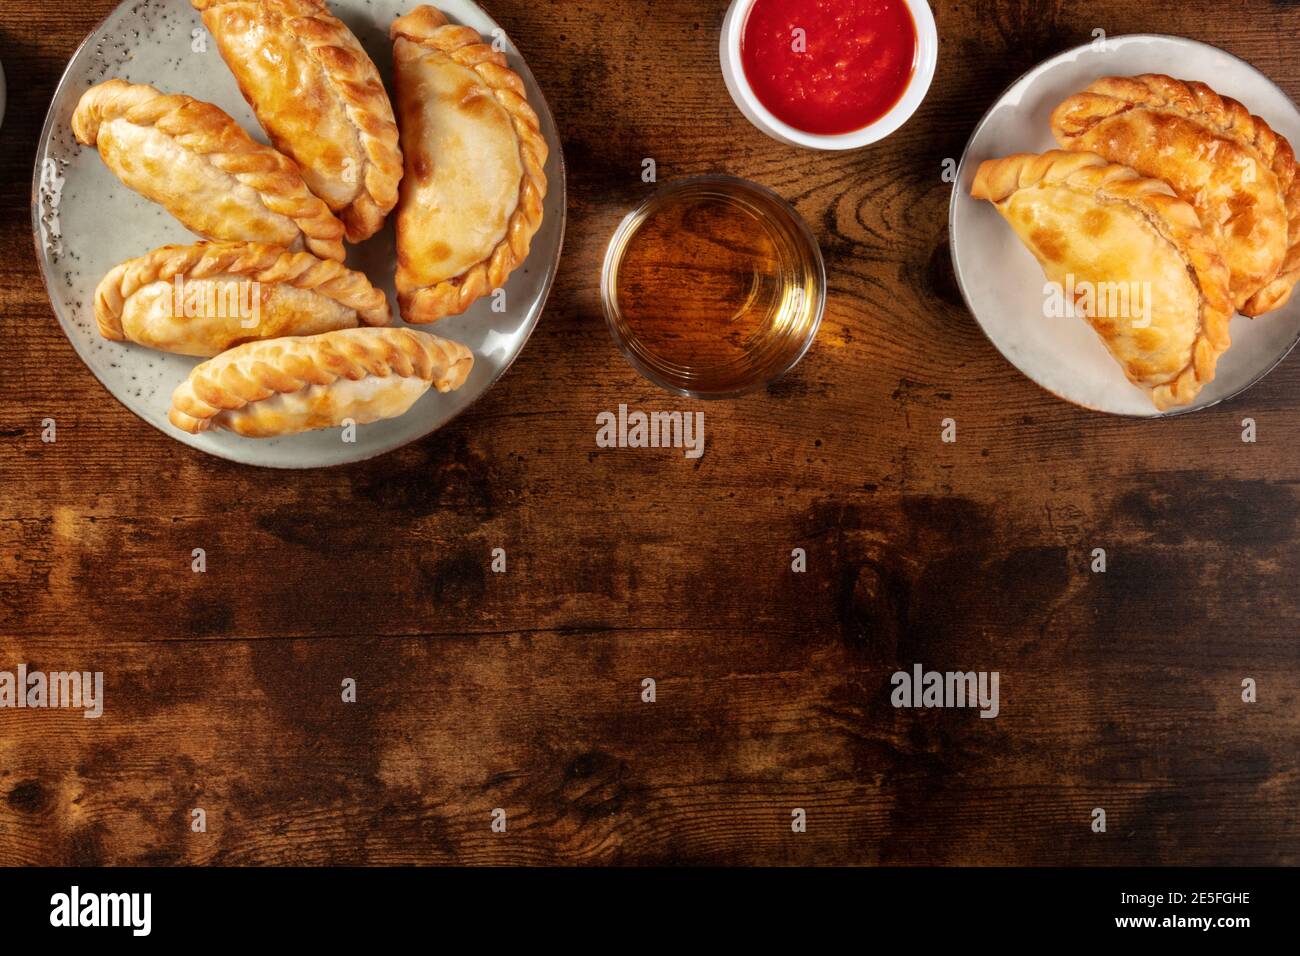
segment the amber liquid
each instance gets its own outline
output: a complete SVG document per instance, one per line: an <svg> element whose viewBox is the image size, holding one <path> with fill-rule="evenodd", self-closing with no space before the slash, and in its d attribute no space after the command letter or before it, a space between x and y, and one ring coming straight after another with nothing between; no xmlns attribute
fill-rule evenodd
<svg viewBox="0 0 1300 956"><path fill-rule="evenodd" d="M714 179L672 186L626 221L612 244L606 274L606 304L612 327L632 360L653 378L676 390L708 395L738 393L778 377L800 358L810 341L820 315L824 280L814 240L790 209L770 195L738 180Z"/></svg>

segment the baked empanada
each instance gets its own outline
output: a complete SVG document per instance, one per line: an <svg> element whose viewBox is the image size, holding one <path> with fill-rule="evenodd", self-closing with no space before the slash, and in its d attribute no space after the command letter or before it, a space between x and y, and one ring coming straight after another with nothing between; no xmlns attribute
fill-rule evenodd
<svg viewBox="0 0 1300 956"><path fill-rule="evenodd" d="M385 326L391 319L386 295L372 286L367 277L332 260L321 260L310 254L259 243L203 243L187 246L167 246L114 267L99 284L95 298L95 315L100 332L111 341L129 341L163 351L209 358L245 342L280 337L310 335L365 325Z"/></svg>
<svg viewBox="0 0 1300 956"><path fill-rule="evenodd" d="M377 232L396 203L403 166L393 110L376 67L347 26L331 14L322 0L192 0L242 91L274 145L297 163L309 188L344 221L349 241L360 242Z"/></svg>
<svg viewBox="0 0 1300 956"><path fill-rule="evenodd" d="M1102 78L1063 102L1052 115L1052 131L1062 147L1093 152L1171 185L1180 198L1195 206L1203 227L1217 245L1229 269L1234 303L1245 315L1256 316L1283 306L1300 274L1300 181L1291 144L1238 102L1219 95L1203 83L1177 80L1163 75Z"/></svg>
<svg viewBox="0 0 1300 956"><path fill-rule="evenodd" d="M425 323L463 312L476 300L502 285L511 271L525 260L532 238L541 224L547 183L543 168L549 152L520 77L508 68L506 58L469 27L449 25L442 12L426 4L393 22L396 97L405 167L396 217L398 265L396 282L402 316L409 322Z"/></svg>
<svg viewBox="0 0 1300 956"><path fill-rule="evenodd" d="M343 225L323 202L308 189L296 164L274 149L256 142L229 116L216 106L186 96L162 94L151 86L113 79L89 88L81 98L71 123L79 143L97 146L102 159L126 186L164 207L190 230L208 239L265 242L293 249L304 247L320 257L343 261Z"/></svg>
<svg viewBox="0 0 1300 956"><path fill-rule="evenodd" d="M1091 305L1080 303L1085 316L1132 383L1149 391L1156 408L1164 410L1191 402L1214 375L1218 357L1228 348L1232 306L1227 269L1191 206L1177 198L1168 185L1089 153L1053 151L1040 155L1019 155L983 162L976 173L971 195L995 204L1059 289L1090 293Z"/></svg>
<svg viewBox="0 0 1300 956"><path fill-rule="evenodd" d="M464 383L473 365L473 354L463 345L422 332L401 328L364 328L330 332L315 336L283 338L246 343L197 366L174 393L168 419L178 428L195 434L211 429L226 429L247 437L264 438L344 425L348 421L363 424L402 415L433 385L440 393L455 390Z"/></svg>

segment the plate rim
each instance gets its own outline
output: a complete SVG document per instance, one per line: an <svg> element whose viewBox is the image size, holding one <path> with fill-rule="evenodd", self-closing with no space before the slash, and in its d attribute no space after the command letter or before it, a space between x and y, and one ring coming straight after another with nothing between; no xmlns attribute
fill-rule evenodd
<svg viewBox="0 0 1300 956"><path fill-rule="evenodd" d="M519 48L511 41L520 65L539 92L540 108L530 103L549 123L555 134L555 142L550 145L558 166L559 233L541 296L536 301L535 315L526 326L514 352L473 400L424 432L370 449L357 457L322 463L302 463L294 461L251 461L228 453L225 448L206 448L187 442L160 424L147 419L116 394L84 354L81 344L69 332L69 324L61 313L51 289L40 232L40 191L42 170L55 121L56 107L70 82L73 65L86 47L110 19L126 7L138 4L139 0L121 0L93 25L68 58L51 97L36 147L30 198L32 235L38 270L50 309L78 359L110 397L134 417L190 451L220 459L242 467L270 469L276 471L303 471L346 467L375 459L425 439L444 428L480 402L501 380L522 354L540 322L557 279L567 233L567 165L558 124L549 101ZM502 25L476 0L465 0L499 30ZM436 322L425 326L413 325L402 320L402 325L392 327L428 331L436 327ZM548 196L553 195L554 182L548 184ZM206 241L196 237L195 242Z"/></svg>
<svg viewBox="0 0 1300 956"><path fill-rule="evenodd" d="M1092 47L1096 40L1089 40L1048 57L1026 70L1009 83L995 98L974 126L963 150L955 175L948 216L949 252L957 285L967 310L986 339L1004 360L1023 377L1048 394L1076 407L1101 415L1140 421L1177 418L1210 409L1236 398L1259 383L1285 361L1300 343L1300 331L1267 367L1240 388L1211 402L1188 408L1179 408L1142 414L1098 408L1053 391L1025 372L992 338L971 302L957 257L956 243L952 241L959 201L965 197L960 186L974 142L994 112L1010 92L1030 75L1059 60ZM1292 99L1268 75L1243 58L1229 51L1197 39L1164 33L1131 33L1105 37L1107 41L1150 39L1172 40L1203 47L1229 57L1244 65L1265 79L1287 99Z"/></svg>

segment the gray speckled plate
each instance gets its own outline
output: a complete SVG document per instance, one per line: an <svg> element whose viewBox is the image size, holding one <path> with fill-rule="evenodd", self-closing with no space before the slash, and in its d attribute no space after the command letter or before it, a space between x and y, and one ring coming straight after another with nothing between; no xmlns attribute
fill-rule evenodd
<svg viewBox="0 0 1300 956"><path fill-rule="evenodd" d="M269 440L248 439L224 432L192 436L171 427L166 418L172 392L198 360L102 340L94 327L93 290L111 266L169 243L190 243L196 238L162 209L123 187L103 164L94 148L81 148L72 137L69 120L83 91L112 76L213 102L228 112L262 143L267 141L189 0L127 0L108 17L75 53L54 96L39 145L33 183L33 222L37 253L55 314L80 357L107 389L139 417L175 438L208 453L246 464L283 468L307 468L342 464L383 454L433 432L484 394L517 357L540 317L558 265L565 222L565 178L561 146L552 115L530 71L506 38L512 67L522 76L550 147L545 218L526 263L512 275L506 287L507 311L495 314L486 298L461 316L446 319L425 329L472 347L477 362L467 383L454 394L427 393L406 416L357 428L355 442L345 442L339 429ZM417 5L417 0L334 0L330 8L353 29L385 78L391 82L391 46L386 33L392 20ZM348 263L388 292L396 313L392 222L378 235L359 247L349 247ZM451 18L492 37L499 26L470 0L444 0L437 4Z"/></svg>
<svg viewBox="0 0 1300 956"><path fill-rule="evenodd" d="M1102 76L1156 73L1203 81L1222 94L1237 99L1295 144L1300 144L1300 111L1276 85L1252 66L1223 50L1186 38L1158 35L1109 37L1103 46L1087 44L1049 59L1018 80L996 102L975 129L961 162L950 206L950 238L956 276L969 307L993 344L1023 373L1044 388L1075 404L1113 414L1138 417L1161 417L1144 391L1130 384L1083 317L1043 319L1045 281L1040 266L990 203L970 198L970 189L978 164L989 158L1058 148L1049 127L1050 113L1063 100ZM1164 413L1166 417L1205 408L1245 391L1272 370L1300 340L1300 298L1299 294L1281 309L1255 319L1235 315L1230 328L1233 345L1219 360L1215 378L1189 406Z"/></svg>

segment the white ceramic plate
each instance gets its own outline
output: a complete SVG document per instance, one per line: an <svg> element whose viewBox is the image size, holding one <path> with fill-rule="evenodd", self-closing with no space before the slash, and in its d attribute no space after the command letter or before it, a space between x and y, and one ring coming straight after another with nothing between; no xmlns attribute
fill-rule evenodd
<svg viewBox="0 0 1300 956"><path fill-rule="evenodd" d="M1083 318L1043 319L1043 273L1037 262L990 203L972 199L968 193L980 162L1018 152L1040 152L1057 147L1049 128L1049 115L1062 100L1103 76L1158 73L1205 82L1221 94L1237 99L1295 144L1300 144L1300 111L1276 85L1249 64L1220 49L1184 38L1156 35L1111 37L1099 48L1092 43L1063 53L1037 66L1011 86L978 124L962 158L950 208L950 241L957 281L971 310L991 341L1019 370L1042 387L1075 404L1116 415L1160 417L1145 392L1130 383ZM1216 376L1191 405L1165 414L1178 414L1207 407L1246 390L1274 368L1300 339L1300 299L1298 295L1280 310L1253 320L1239 315L1231 323L1232 348L1219 359Z"/></svg>
<svg viewBox="0 0 1300 956"><path fill-rule="evenodd" d="M113 396L146 421L177 439L211 454L248 464L282 468L307 468L342 464L383 454L433 432L484 394L518 356L541 314L558 265L565 222L565 179L561 145L552 115L530 71L506 38L511 66L522 76L550 147L544 221L526 263L513 273L506 287L506 312L494 313L487 298L465 313L422 328L470 346L476 356L473 372L462 389L444 396L430 390L406 416L357 428L355 443L344 442L341 429L268 440L249 439L223 432L191 436L172 427L166 418L172 392L198 360L102 340L94 327L93 290L112 265L169 243L190 243L197 239L162 209L125 188L105 167L94 148L78 147L68 126L79 97L91 85L114 76L212 102L228 112L262 143L266 138L188 0L127 0L107 18L75 53L54 97L38 149L33 186L33 222L37 253L55 314L80 357ZM391 88L390 22L418 4L416 0L333 0L329 6L356 34ZM396 316L394 239L391 223L363 246L349 246L348 262L388 292ZM492 37L499 26L470 0L442 0L437 4L449 17ZM206 40L206 53L193 49Z"/></svg>

